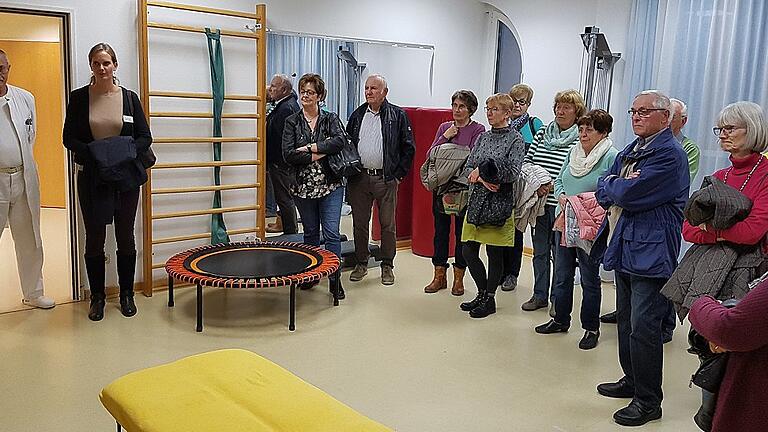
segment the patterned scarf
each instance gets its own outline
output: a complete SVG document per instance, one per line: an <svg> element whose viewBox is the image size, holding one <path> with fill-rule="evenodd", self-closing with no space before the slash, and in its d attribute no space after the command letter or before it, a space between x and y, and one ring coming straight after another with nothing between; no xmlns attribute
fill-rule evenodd
<svg viewBox="0 0 768 432"><path fill-rule="evenodd" d="M520 131L522 130L523 126L527 124L530 117L530 116L526 111L526 113L511 121L510 126L515 129L515 130Z"/></svg>
<svg viewBox="0 0 768 432"><path fill-rule="evenodd" d="M575 124L568 129L561 131L556 121L553 121L546 127L543 141L544 147L550 150L569 146L578 139L578 126Z"/></svg>

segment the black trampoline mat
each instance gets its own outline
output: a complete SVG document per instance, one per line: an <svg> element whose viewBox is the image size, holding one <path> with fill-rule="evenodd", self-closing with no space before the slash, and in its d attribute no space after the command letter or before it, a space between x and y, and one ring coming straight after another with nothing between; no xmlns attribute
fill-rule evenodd
<svg viewBox="0 0 768 432"><path fill-rule="evenodd" d="M246 246L241 247L218 249L210 249L194 254L185 260L184 267L197 273L222 278L238 278L249 279L279 277L294 275L302 273L315 267L322 262L322 257L310 251L281 247Z"/></svg>

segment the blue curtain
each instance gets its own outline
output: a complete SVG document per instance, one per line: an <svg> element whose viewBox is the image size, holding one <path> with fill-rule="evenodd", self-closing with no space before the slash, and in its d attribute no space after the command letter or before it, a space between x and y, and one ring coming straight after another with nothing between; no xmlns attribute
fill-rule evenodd
<svg viewBox="0 0 768 432"><path fill-rule="evenodd" d="M743 1L729 0L683 0L676 5L679 24L674 43L677 55L672 60L678 72L672 74L669 91L674 96L687 102L689 109L689 120L683 131L698 144L702 151L699 176L692 184L698 187L702 178L716 170L728 165L728 154L720 149L718 140L711 131L719 111L725 106L739 100L753 101L768 109L768 57L766 49L768 45L768 5L762 0Z"/></svg>
<svg viewBox="0 0 768 432"><path fill-rule="evenodd" d="M688 104L688 122L682 132L697 143L701 150L700 170L696 179L692 179L692 189L698 188L703 177L728 165L728 154L720 149L718 140L711 131L718 113L724 106L739 100L753 101L768 109L768 56L765 51L768 44L768 3L761 0L685 0L669 1L661 8L658 0L636 0L633 5L627 41L637 41L628 45L627 67L624 71L628 100L641 89L655 88ZM625 134L631 138L632 132L630 127Z"/></svg>
<svg viewBox="0 0 768 432"><path fill-rule="evenodd" d="M267 40L267 68L268 78L278 73L289 75L296 75L293 81L295 90L300 77L306 73L316 73L322 77L326 85L327 92L326 109L338 113L341 119L345 119L351 112L347 95L353 95L358 89L350 88L351 81L349 77L352 73L343 62L337 58L338 47L343 47L356 56L356 48L354 43L340 40L331 40L315 37L279 34L269 32Z"/></svg>
<svg viewBox="0 0 768 432"><path fill-rule="evenodd" d="M656 33L659 10L659 0L635 0L632 5L630 24L628 31L626 53L625 57L626 65L624 72L624 82L629 84L625 86L628 105L632 103L633 96L645 89L654 88L654 60L656 49ZM634 139L630 117L621 115L630 107L618 107L619 119L616 119L618 136L614 141L618 146L622 147Z"/></svg>

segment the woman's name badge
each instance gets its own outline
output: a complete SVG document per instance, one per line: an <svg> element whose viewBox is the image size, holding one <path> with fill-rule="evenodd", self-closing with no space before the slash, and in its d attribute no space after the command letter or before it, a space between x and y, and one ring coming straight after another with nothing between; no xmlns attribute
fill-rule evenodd
<svg viewBox="0 0 768 432"><path fill-rule="evenodd" d="M124 115L123 118L123 122L126 123L134 123L133 116L128 115Z"/></svg>

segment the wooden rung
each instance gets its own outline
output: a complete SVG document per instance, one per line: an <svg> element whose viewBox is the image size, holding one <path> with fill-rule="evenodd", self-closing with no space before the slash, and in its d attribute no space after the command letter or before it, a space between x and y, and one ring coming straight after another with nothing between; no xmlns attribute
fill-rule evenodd
<svg viewBox="0 0 768 432"><path fill-rule="evenodd" d="M202 143L225 142L243 142L241 143L258 142L262 141L257 137L164 137L160 138L153 138L152 142L153 144L176 143Z"/></svg>
<svg viewBox="0 0 768 432"><path fill-rule="evenodd" d="M151 190L151 193L155 195L165 194L188 193L201 192L218 191L229 190L246 189L257 188L261 186L260 183L253 183L249 184L236 184L213 186L188 187L184 188L164 188Z"/></svg>
<svg viewBox="0 0 768 432"><path fill-rule="evenodd" d="M217 209L197 210L167 213L152 214L152 219L164 219L182 217L198 216L202 215L219 214L237 212L255 210L261 209L261 205L252 205L248 206L226 207Z"/></svg>
<svg viewBox="0 0 768 432"><path fill-rule="evenodd" d="M164 91L149 91L149 97L160 97L179 98L202 99L212 99L212 95L209 93L185 92ZM224 100L258 101L262 100L260 96L246 95L225 95Z"/></svg>
<svg viewBox="0 0 768 432"><path fill-rule="evenodd" d="M148 0L146 5L151 6L180 10L197 12L220 15L260 20L261 19L258 14L252 13L229 10L190 5L161 1Z"/></svg>
<svg viewBox="0 0 768 432"><path fill-rule="evenodd" d="M177 24L172 24L152 22L147 22L147 27L152 28L199 33L205 33L205 29L201 27L196 27ZM220 35L225 36L252 39L258 40L259 38L258 34L238 31L225 30L221 30Z"/></svg>
<svg viewBox="0 0 768 432"><path fill-rule="evenodd" d="M152 112L149 117L162 118L213 118L213 113L195 112ZM256 119L260 118L260 115L256 113L223 113L221 118L240 119Z"/></svg>
<svg viewBox="0 0 768 432"><path fill-rule="evenodd" d="M209 231L208 233L204 233L191 235L180 236L161 238L153 239L152 243L153 245L185 241L202 239L209 238L211 235ZM236 229L231 230L227 230L227 235L234 235L248 233L258 232L259 226L254 228Z"/></svg>
<svg viewBox="0 0 768 432"><path fill-rule="evenodd" d="M248 166L259 165L262 163L258 160L240 160L236 161L222 161L200 162L187 162L173 163L157 164L152 167L152 170L163 169L188 168L220 167L231 166Z"/></svg>

